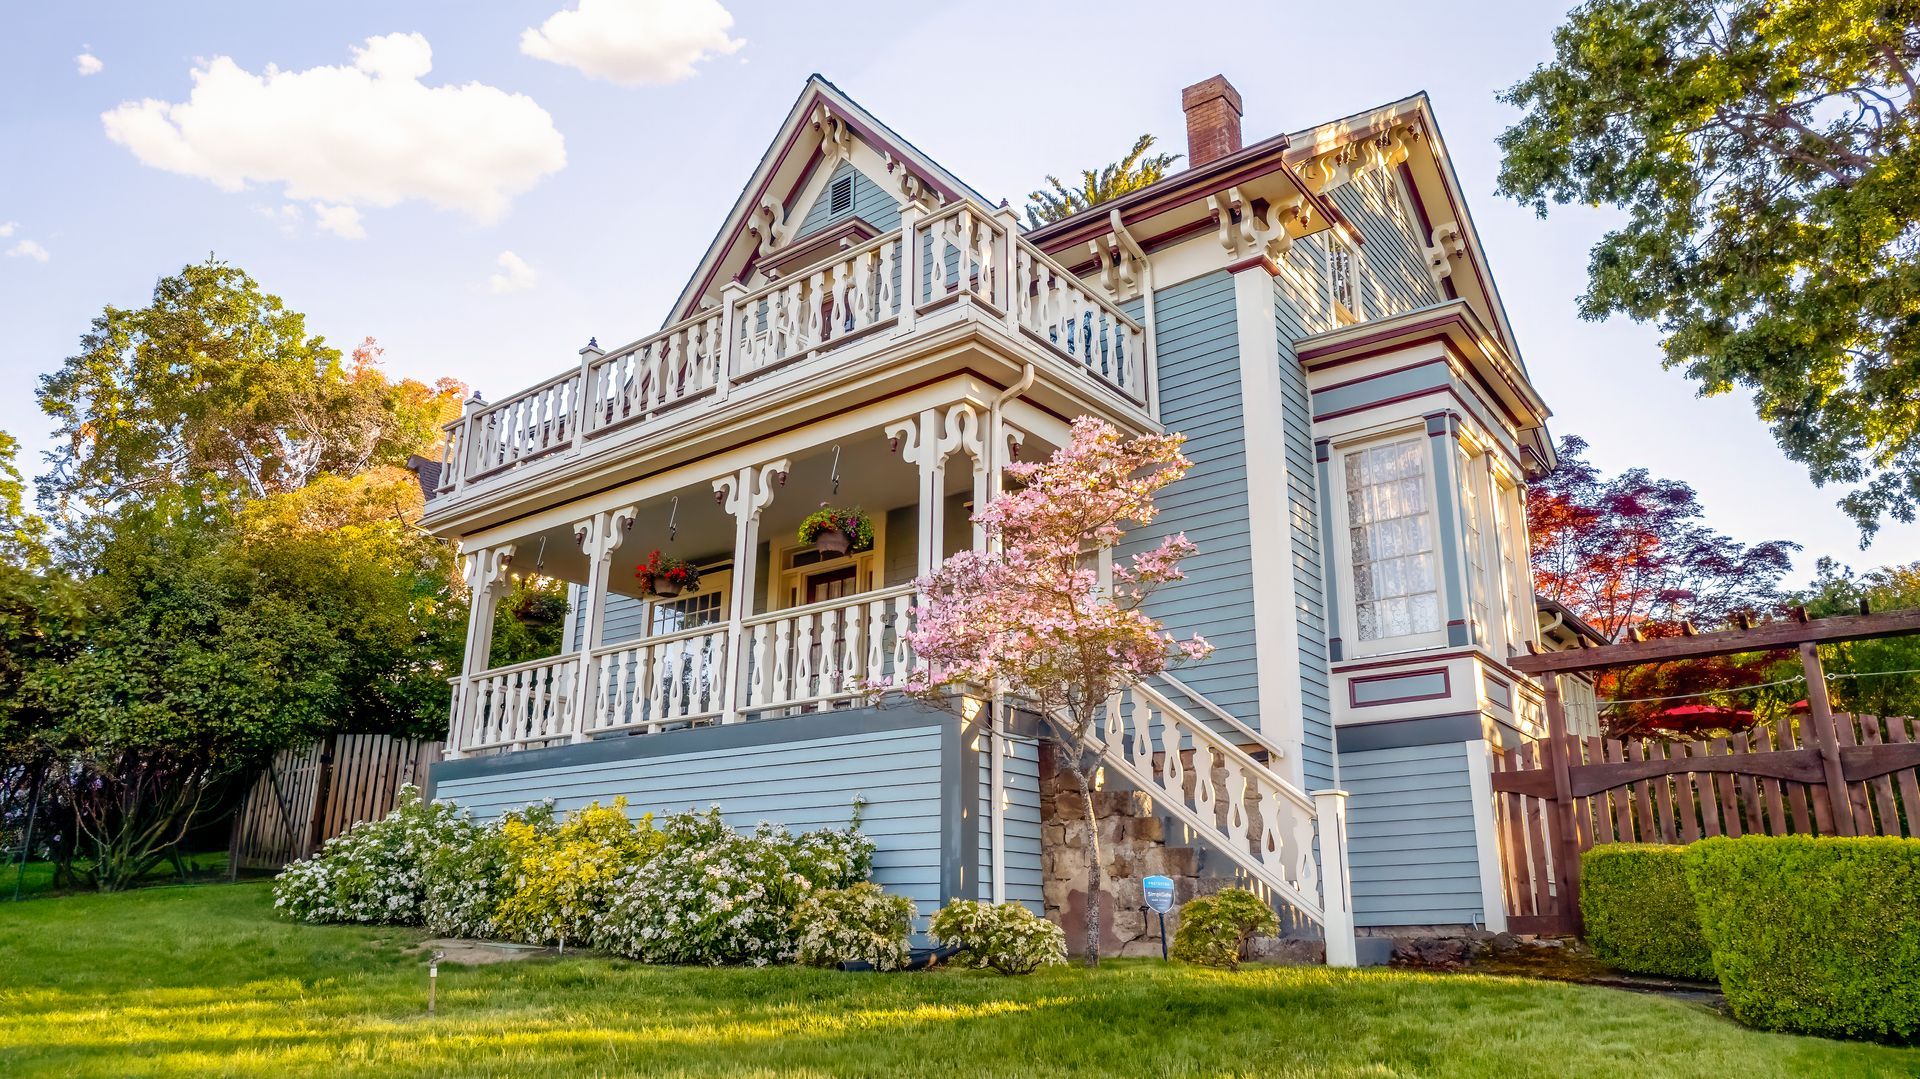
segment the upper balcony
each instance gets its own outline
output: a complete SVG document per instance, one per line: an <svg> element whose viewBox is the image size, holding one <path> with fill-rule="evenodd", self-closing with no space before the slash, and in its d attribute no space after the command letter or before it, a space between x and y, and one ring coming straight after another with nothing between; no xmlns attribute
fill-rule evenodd
<svg viewBox="0 0 1920 1079"><path fill-rule="evenodd" d="M548 487L551 482L679 447L700 433L807 397L843 402L859 376L867 393L939 372L915 367L954 360L953 344L969 337L985 341L1013 364L1031 363L1061 410L1094 411L1135 426L1152 426L1146 402L1151 391L1143 328L1092 287L1022 238L1011 213L962 200L923 218L909 206L898 229L840 249L754 289L729 284L718 305L613 351L583 350L581 364L495 404L474 403L448 430L448 452L431 515L443 521L500 496Z"/></svg>

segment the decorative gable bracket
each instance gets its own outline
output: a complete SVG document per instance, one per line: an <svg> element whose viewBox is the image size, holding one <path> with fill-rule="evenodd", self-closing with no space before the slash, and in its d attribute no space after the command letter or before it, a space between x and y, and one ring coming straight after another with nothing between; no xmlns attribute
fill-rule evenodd
<svg viewBox="0 0 1920 1079"><path fill-rule="evenodd" d="M1139 262L1121 243L1117 235L1110 234L1089 241L1088 246L1099 266L1097 282L1114 302L1122 302L1137 296L1140 286Z"/></svg>
<svg viewBox="0 0 1920 1079"><path fill-rule="evenodd" d="M1230 187L1225 193L1207 196L1207 208L1214 218L1220 243L1230 256L1264 256L1277 262L1286 256L1293 243L1284 223L1284 215L1291 213L1297 216L1302 226L1310 219L1311 208L1297 195L1281 203L1270 203L1265 200L1247 201L1237 187Z"/></svg>
<svg viewBox="0 0 1920 1079"><path fill-rule="evenodd" d="M1401 124L1380 132L1369 138L1348 142L1307 161L1300 167L1299 174L1316 195L1323 195L1333 189L1376 170L1393 168L1408 160L1410 144L1422 136L1416 124Z"/></svg>
<svg viewBox="0 0 1920 1079"><path fill-rule="evenodd" d="M1426 248L1425 254L1429 272L1437 286L1453 272L1452 260L1466 257L1466 247L1464 235L1456 222L1450 220L1437 223L1433 229L1431 237L1431 245Z"/></svg>
<svg viewBox="0 0 1920 1079"><path fill-rule="evenodd" d="M890 150L885 153L886 168L890 176L894 177L900 191L907 200L924 211L930 212L944 205L945 197L931 184L917 174L905 163L895 158Z"/></svg>
<svg viewBox="0 0 1920 1079"><path fill-rule="evenodd" d="M820 147L821 154L830 161L851 160L854 136L852 131L843 119L833 114L825 103L817 106L812 119L812 127L821 134L822 141Z"/></svg>
<svg viewBox="0 0 1920 1079"><path fill-rule="evenodd" d="M763 200L753 215L747 231L757 239L759 255L765 256L786 242L791 230L787 223L784 207L780 199L770 196Z"/></svg>

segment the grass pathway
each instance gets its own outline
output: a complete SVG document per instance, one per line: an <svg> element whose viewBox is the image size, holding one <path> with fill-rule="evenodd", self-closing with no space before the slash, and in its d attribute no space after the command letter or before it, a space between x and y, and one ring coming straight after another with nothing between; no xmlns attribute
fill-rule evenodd
<svg viewBox="0 0 1920 1079"><path fill-rule="evenodd" d="M1135 960L1014 980L962 971L855 976L821 971L656 968L593 956L442 969L439 1016L424 1016L425 972L417 930L295 926L273 917L264 884L153 888L116 896L79 896L0 905L0 1073L9 1076L308 1076L920 1075L1609 1076L1908 1076L1920 1074L1920 1051L1754 1033L1695 1005L1601 989L1474 976L1272 967L1230 975Z"/></svg>

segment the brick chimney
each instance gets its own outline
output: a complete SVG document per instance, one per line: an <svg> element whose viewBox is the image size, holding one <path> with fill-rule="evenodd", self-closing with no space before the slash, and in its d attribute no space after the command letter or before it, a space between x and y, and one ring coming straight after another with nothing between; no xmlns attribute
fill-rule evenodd
<svg viewBox="0 0 1920 1079"><path fill-rule="evenodd" d="M1182 100L1187 122L1189 167L1197 167L1239 151L1242 147L1241 134L1242 100L1238 91L1221 75L1216 75L1183 89Z"/></svg>

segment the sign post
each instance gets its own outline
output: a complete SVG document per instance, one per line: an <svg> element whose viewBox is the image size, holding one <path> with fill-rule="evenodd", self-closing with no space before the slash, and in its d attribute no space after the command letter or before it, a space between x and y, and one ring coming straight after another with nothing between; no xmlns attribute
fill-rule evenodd
<svg viewBox="0 0 1920 1079"><path fill-rule="evenodd" d="M1174 881L1167 876L1154 875L1143 878L1142 884L1144 900L1147 907L1155 912L1158 920L1159 933L1163 960L1168 959L1168 945L1166 935L1164 916L1173 906L1174 896Z"/></svg>

